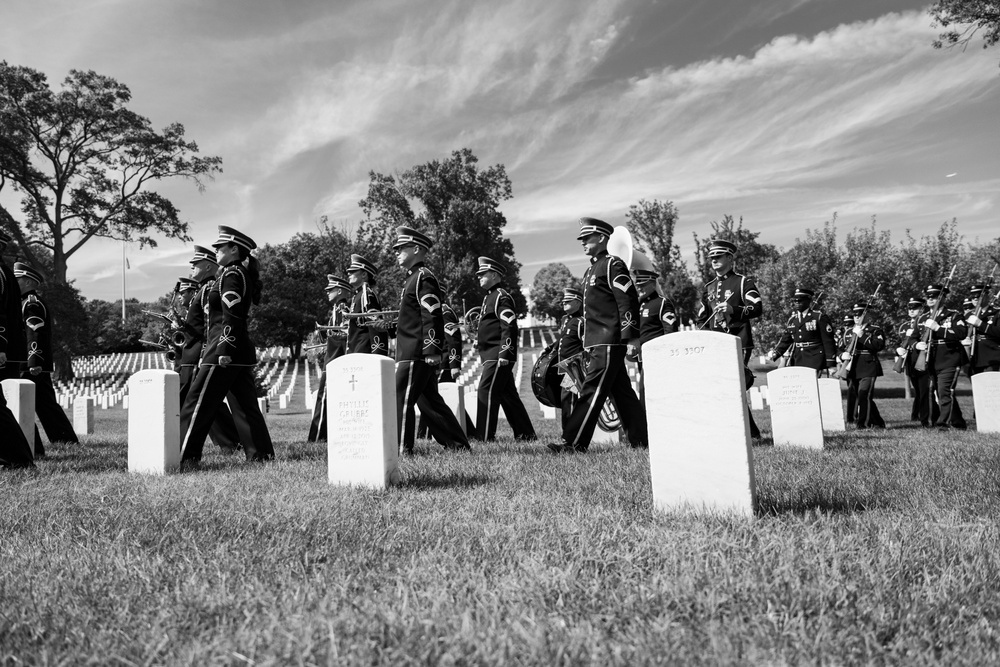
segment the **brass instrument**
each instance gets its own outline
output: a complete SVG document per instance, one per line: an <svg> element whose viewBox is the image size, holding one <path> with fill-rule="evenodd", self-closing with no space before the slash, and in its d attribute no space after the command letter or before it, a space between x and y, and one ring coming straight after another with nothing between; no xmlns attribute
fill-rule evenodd
<svg viewBox="0 0 1000 667"><path fill-rule="evenodd" d="M399 310L383 310L353 313L355 312L345 312L343 315L344 318L356 320L363 320L367 317L367 321L363 321L358 324L379 330L388 330L395 327L398 318Z"/></svg>
<svg viewBox="0 0 1000 667"><path fill-rule="evenodd" d="M463 315L463 327L468 337L473 338L477 338L481 315L481 307L477 306L470 309Z"/></svg>
<svg viewBox="0 0 1000 667"><path fill-rule="evenodd" d="M147 340L141 339L137 342L162 350L166 350L166 359L171 362L175 361L178 357L177 348L180 346L174 344L165 342L166 340L165 336L161 333L159 341L155 342ZM181 337L183 343L183 334L178 333Z"/></svg>

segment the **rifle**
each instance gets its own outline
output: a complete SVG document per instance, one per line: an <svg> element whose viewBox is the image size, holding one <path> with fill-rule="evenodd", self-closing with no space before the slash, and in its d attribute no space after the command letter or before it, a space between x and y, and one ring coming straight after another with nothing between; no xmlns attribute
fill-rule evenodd
<svg viewBox="0 0 1000 667"><path fill-rule="evenodd" d="M983 285L983 290L979 295L976 306L971 317L979 318L984 309L983 299L988 295L993 284L995 275L997 268L997 263L995 262L993 269ZM971 342L969 351L970 363L974 353L978 336L976 327L973 326L970 336Z"/></svg>
<svg viewBox="0 0 1000 667"><path fill-rule="evenodd" d="M925 326L921 337L921 341L924 345L922 350L920 350L917 358L914 364L914 369L919 372L924 372L927 367L931 341L933 330ZM958 264L954 264L943 286L942 292L934 309L929 315L928 319L935 319L940 315L950 285Z"/></svg>
<svg viewBox="0 0 1000 667"><path fill-rule="evenodd" d="M833 375L834 378L841 380L847 380L855 359L859 336L854 334L845 351L850 356L847 360L841 362ZM864 326L868 310L870 309L881 288L882 284L880 281L873 293L869 297L862 312L859 326Z"/></svg>

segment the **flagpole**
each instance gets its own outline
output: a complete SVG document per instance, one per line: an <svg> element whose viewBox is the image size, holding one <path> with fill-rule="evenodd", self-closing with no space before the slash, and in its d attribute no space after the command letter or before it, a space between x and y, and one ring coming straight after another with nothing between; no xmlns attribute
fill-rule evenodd
<svg viewBox="0 0 1000 667"><path fill-rule="evenodd" d="M123 238L122 243L122 323L124 327L126 319L126 265L127 261L126 256L126 242Z"/></svg>

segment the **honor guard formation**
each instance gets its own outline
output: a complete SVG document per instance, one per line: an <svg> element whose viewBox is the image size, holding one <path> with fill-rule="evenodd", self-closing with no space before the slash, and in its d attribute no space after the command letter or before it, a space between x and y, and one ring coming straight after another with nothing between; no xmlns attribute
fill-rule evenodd
<svg viewBox="0 0 1000 667"><path fill-rule="evenodd" d="M515 302L505 282L509 267L495 258L479 256L475 274L483 294L482 303L459 317L426 262L435 243L419 229L399 226L392 247L406 277L397 303L378 293L379 267L360 254L352 254L344 276L327 275L325 289L330 308L326 322L317 324L324 367L306 439L312 443L328 438L326 364L348 354L395 357L396 440L400 454L412 455L416 437L428 435L447 450L471 451L470 440L484 444L496 439L501 409L516 440L538 440L514 377L520 339ZM561 409L561 438L543 444L555 454L587 453L597 430L622 430L622 440L635 449L649 447L643 382L631 383L626 362L632 362L642 378L643 346L683 329L674 301L659 291L658 273L650 260L632 248L627 231L595 218L580 218L577 238L590 262L581 285L562 289L562 317L555 342L542 353L532 372L532 390L543 404ZM1000 371L1000 318L991 282L973 285L960 310L944 307L951 278L908 299L905 322L889 336L870 318L879 290L852 306L850 315L836 322L822 308L824 293L807 284L795 287L793 306L776 346L765 357L781 366L803 367L847 382L847 421L862 429L886 427L875 401L875 383L883 374L879 354L895 345L895 371L905 373L912 397L911 419L926 427L967 428L955 390L963 368L969 375ZM221 225L211 246L195 245L188 275L177 280L168 315L151 313L168 321L170 335L154 346L165 348L179 378L181 460L185 467L198 467L207 437L226 453L242 452L248 461L269 461L276 455L258 400L254 372L258 357L248 326L263 289L254 240L237 229ZM79 442L73 426L57 401L52 381L52 312L37 290L46 278L38 268L19 261L9 268L0 257L0 379L20 379L34 384L36 417L50 442ZM739 338L746 389L755 384L750 365L754 348L753 322L762 316L765 305L753 278L736 271L739 248L727 239L711 239L706 250L713 277L702 289L694 327ZM46 452L36 426L33 435L34 454L23 429L0 392L0 467L29 467ZM440 394L439 384L459 381L464 343L475 347L482 370L471 408L462 420ZM760 429L749 414L750 436L759 439ZM0 231L0 252L12 240Z"/></svg>

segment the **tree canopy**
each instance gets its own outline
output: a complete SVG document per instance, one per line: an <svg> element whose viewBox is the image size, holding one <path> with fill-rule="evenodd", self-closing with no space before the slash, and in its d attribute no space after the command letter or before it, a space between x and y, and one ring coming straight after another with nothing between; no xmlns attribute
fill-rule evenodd
<svg viewBox="0 0 1000 667"><path fill-rule="evenodd" d="M558 321L563 314L562 302L563 290L569 287L580 287L580 281L572 275L568 267L561 263L550 263L540 269L536 274L530 290L531 305L531 313L538 318L551 318Z"/></svg>
<svg viewBox="0 0 1000 667"><path fill-rule="evenodd" d="M983 44L984 49L997 44L1000 40L1000 3L990 0L938 0L927 10L934 21L933 26L948 29L940 34L933 44L934 48L953 47L959 45L965 48L977 33L982 32Z"/></svg>
<svg viewBox="0 0 1000 667"><path fill-rule="evenodd" d="M0 192L8 185L21 196L21 220L0 205L0 225L11 233L26 261L37 268L44 263L39 255L51 255L51 281L67 284L67 261L93 237L124 239L155 247L155 235L188 241L188 226L170 200L148 189L152 182L175 177L190 179L201 189L204 179L221 170L221 157L197 157L198 145L184 138L184 126L175 122L157 133L148 119L130 109L131 93L127 86L97 72L71 70L60 91L51 90L44 74L27 67L15 66L0 61Z"/></svg>

